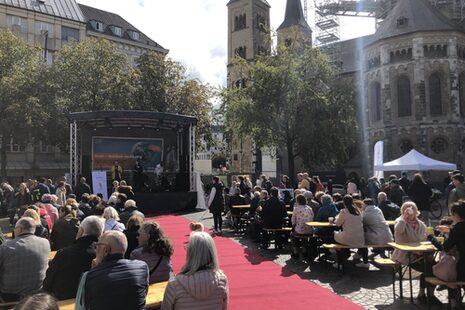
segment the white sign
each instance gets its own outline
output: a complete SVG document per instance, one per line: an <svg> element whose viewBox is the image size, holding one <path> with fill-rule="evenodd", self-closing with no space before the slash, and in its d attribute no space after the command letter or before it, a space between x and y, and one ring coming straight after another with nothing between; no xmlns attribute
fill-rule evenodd
<svg viewBox="0 0 465 310"><path fill-rule="evenodd" d="M106 201L108 200L108 196L107 181L106 171L92 171L92 175L93 193L96 194L100 193L103 195L103 199Z"/></svg>
<svg viewBox="0 0 465 310"><path fill-rule="evenodd" d="M375 144L374 149L374 167L378 165L383 165L384 159L384 141L379 141ZM384 171L376 171L375 169L374 173L374 177L375 175L378 179L383 178L384 178Z"/></svg>

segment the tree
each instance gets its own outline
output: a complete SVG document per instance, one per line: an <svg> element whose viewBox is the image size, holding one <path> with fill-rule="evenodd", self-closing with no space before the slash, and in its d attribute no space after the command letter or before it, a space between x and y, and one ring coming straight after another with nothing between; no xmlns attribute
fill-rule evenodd
<svg viewBox="0 0 465 310"><path fill-rule="evenodd" d="M189 79L186 75L186 69L180 63L153 52L148 52L138 58L133 80L136 83L135 88L135 100L133 108L140 110L154 110L160 112L175 113L193 116L198 119L197 128L197 141L202 138L208 142L211 142L211 115L212 107L211 100L213 92L210 86L202 83L195 79Z"/></svg>
<svg viewBox="0 0 465 310"><path fill-rule="evenodd" d="M1 173L2 177L6 179L7 155L6 157L7 146L10 142L10 138L26 141L43 128L42 125L47 121L48 117L47 111L44 108L40 99L40 78L44 68L43 61L41 57L40 50L27 44L26 42L12 34L9 30L2 30L0 33L0 114L1 118L0 127L1 142L0 147Z"/></svg>
<svg viewBox="0 0 465 310"><path fill-rule="evenodd" d="M243 72L241 77L247 81L247 87L224 89L222 93L222 100L221 112L224 116L226 128L240 136L250 136L259 147L274 147L279 151L284 151L287 156L290 176L295 177L294 160L299 156L307 168L337 165L347 160L347 148L355 142L356 132L354 93L346 82L337 78L335 70L329 63L327 57L315 49L289 46L288 48L280 46L278 52L273 55L262 55L253 63L240 59L235 59L236 72Z"/></svg>
<svg viewBox="0 0 465 310"><path fill-rule="evenodd" d="M131 106L131 100L133 92L132 85L130 81L132 68L130 66L126 55L121 52L111 43L107 40L90 38L78 43L71 43L64 46L57 54L56 60L54 64L54 69L58 87L57 102L62 108L62 110L68 112L91 111L126 109Z"/></svg>

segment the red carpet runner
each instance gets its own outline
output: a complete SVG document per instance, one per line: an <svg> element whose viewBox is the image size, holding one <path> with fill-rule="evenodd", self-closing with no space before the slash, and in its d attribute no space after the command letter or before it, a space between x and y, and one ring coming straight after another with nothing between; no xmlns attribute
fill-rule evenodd
<svg viewBox="0 0 465 310"><path fill-rule="evenodd" d="M284 268L260 256L257 252L249 250L226 238L215 237L215 241L219 255L220 267L228 277L230 294L230 309L235 310L256 309L336 309L362 309L362 308L339 296L288 271ZM189 229L189 221L181 216L162 216L155 219L174 243L175 250L173 258L174 273L178 273L185 261L185 243L188 239Z"/></svg>

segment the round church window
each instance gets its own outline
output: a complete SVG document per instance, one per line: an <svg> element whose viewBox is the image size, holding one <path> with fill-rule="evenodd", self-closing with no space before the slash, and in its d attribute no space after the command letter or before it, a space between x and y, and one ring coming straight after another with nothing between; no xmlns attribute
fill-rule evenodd
<svg viewBox="0 0 465 310"><path fill-rule="evenodd" d="M409 151L413 149L413 145L411 141L407 139L403 139L400 144L400 148L403 154L405 154L409 152Z"/></svg>
<svg viewBox="0 0 465 310"><path fill-rule="evenodd" d="M448 147L448 143L446 139L441 137L434 139L431 144L431 150L437 154L438 154L442 153L446 151Z"/></svg>

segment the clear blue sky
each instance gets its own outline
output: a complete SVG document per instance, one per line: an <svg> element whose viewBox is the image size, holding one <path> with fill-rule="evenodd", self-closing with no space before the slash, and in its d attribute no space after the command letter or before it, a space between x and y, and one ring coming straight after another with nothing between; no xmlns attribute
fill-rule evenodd
<svg viewBox="0 0 465 310"><path fill-rule="evenodd" d="M170 50L169 57L182 62L188 69L190 75L214 86L224 85L226 81L227 19L227 0L89 0L77 0L81 3L118 14L164 47ZM341 20L341 36L343 40L374 32L374 21L366 18L355 18L351 17ZM286 2L285 0L268 0L271 6L271 26L275 30L283 20ZM310 4L314 0L308 0Z"/></svg>

